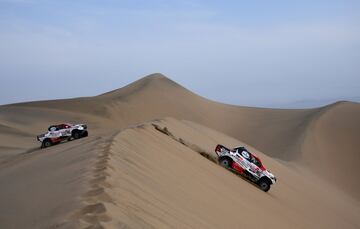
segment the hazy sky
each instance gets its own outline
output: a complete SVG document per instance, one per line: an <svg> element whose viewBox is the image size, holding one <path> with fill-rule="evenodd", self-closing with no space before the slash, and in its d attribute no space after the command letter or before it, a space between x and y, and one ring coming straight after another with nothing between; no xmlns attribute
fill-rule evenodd
<svg viewBox="0 0 360 229"><path fill-rule="evenodd" d="M96 95L123 86L148 74L160 72L200 95L219 101L240 105L263 106L288 106L328 102L339 99L354 99L360 101L360 0L303 0L299 1L253 0L249 1L233 0L228 1L198 0L113 0L109 1L81 0L74 1L58 0L0 0L0 104L36 100Z"/></svg>

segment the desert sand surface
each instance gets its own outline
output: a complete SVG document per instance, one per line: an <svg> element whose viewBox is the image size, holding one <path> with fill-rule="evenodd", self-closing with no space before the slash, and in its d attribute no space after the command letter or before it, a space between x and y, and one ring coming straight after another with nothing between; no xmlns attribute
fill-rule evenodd
<svg viewBox="0 0 360 229"><path fill-rule="evenodd" d="M356 103L340 102L319 108L294 110L241 107L214 102L195 94L160 74L153 74L122 88L98 96L70 99L22 103L0 106L0 228L230 228L360 228L360 187L357 177L357 164L360 160L360 105ZM266 165L280 180L266 194L245 180L225 170L215 163L214 148L218 142L231 147L244 145L261 157ZM63 122L88 123L90 133L89 137L40 150L35 136L45 131L50 124Z"/></svg>

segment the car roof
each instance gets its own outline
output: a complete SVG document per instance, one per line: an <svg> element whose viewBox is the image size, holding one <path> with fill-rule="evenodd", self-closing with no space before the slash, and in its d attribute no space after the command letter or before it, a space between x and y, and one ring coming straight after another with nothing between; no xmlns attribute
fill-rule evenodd
<svg viewBox="0 0 360 229"><path fill-rule="evenodd" d="M59 124L54 124L49 126L60 126L65 125L72 126L72 124L68 123L63 123Z"/></svg>
<svg viewBox="0 0 360 229"><path fill-rule="evenodd" d="M70 127L74 125L68 123L64 123L62 124L54 124L49 126L48 129L52 128L50 127L55 127L60 128L64 126L70 126Z"/></svg>
<svg viewBox="0 0 360 229"><path fill-rule="evenodd" d="M239 149L244 150L252 155L258 159L260 158L255 154L251 152L246 148L244 146L240 146L233 149Z"/></svg>

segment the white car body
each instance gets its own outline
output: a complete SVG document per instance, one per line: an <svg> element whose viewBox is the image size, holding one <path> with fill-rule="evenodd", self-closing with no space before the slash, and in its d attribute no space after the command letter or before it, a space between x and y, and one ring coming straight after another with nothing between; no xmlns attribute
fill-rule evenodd
<svg viewBox="0 0 360 229"><path fill-rule="evenodd" d="M259 183L261 181L266 180L270 185L275 184L277 180L275 176L269 171L264 167L259 157L249 152L246 148L242 147L238 147L231 150L221 145L218 145L215 150L216 154L218 155L218 159L221 164L222 162L226 163L222 165L239 174L243 175L248 178L255 183Z"/></svg>
<svg viewBox="0 0 360 229"><path fill-rule="evenodd" d="M43 143L46 141L51 142L51 144L54 144L60 142L64 140L70 140L71 138L75 138L86 137L88 134L87 129L87 125L83 124L74 124L76 125L65 123L67 124L63 124L53 125L48 128L48 132L37 136L37 140ZM42 144L43 148L44 144ZM46 147L50 145L45 146Z"/></svg>

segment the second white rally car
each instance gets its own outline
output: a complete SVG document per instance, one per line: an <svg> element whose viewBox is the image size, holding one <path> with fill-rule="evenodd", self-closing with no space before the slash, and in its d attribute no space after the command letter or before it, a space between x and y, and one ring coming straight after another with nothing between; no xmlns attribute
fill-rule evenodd
<svg viewBox="0 0 360 229"><path fill-rule="evenodd" d="M37 140L41 142L41 148L45 148L61 142L67 140L78 139L83 137L87 137L88 135L87 125L83 124L73 124L66 123L62 124L52 125L48 128L48 132L37 136Z"/></svg>

